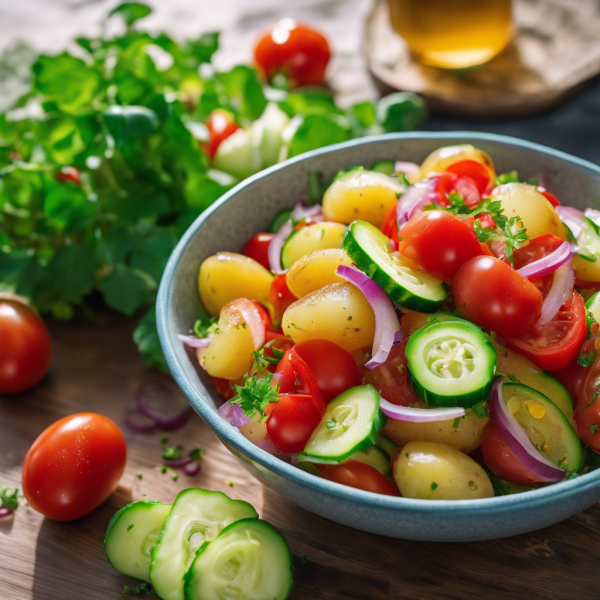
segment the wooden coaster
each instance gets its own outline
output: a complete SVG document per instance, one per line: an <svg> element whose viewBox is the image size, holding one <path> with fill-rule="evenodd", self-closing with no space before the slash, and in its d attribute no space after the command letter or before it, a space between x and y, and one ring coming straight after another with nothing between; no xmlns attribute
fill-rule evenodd
<svg viewBox="0 0 600 600"><path fill-rule="evenodd" d="M400 90L414 92L423 96L431 109L438 112L479 117L517 116L539 112L554 106L576 91L582 84L600 72L600 2L596 0L514 0L514 18L517 30L513 41L493 60L477 69L454 72L423 65L412 56L405 41L392 29L387 4L384 0L376 0L367 19L364 34L364 47L369 68L382 94Z"/></svg>

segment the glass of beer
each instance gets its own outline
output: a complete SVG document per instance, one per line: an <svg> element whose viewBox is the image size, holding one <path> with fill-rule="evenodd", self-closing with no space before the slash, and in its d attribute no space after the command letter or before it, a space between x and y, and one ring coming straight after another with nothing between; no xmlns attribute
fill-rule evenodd
<svg viewBox="0 0 600 600"><path fill-rule="evenodd" d="M398 34L402 36L418 59L425 64L448 69L462 69L476 66L486 63L500 52L509 42L513 33L511 0L388 0L392 25Z"/></svg>

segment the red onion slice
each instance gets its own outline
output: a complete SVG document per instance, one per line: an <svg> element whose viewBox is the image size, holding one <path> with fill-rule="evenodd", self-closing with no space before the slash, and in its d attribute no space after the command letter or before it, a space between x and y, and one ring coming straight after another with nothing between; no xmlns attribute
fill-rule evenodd
<svg viewBox="0 0 600 600"><path fill-rule="evenodd" d="M235 300L235 307L242 315L252 334L254 347L256 351L263 346L265 342L265 328L259 311L255 304L251 301L245 298L239 298Z"/></svg>
<svg viewBox="0 0 600 600"><path fill-rule="evenodd" d="M534 276L540 276L549 274L554 272L561 266L571 259L575 251L574 246L568 242L564 242L552 253L544 257L521 268L517 272L527 278Z"/></svg>
<svg viewBox="0 0 600 600"><path fill-rule="evenodd" d="M399 229L414 216L420 212L425 205L435 203L436 180L432 179L427 179L410 186L403 192L398 201L397 206L397 223Z"/></svg>
<svg viewBox="0 0 600 600"><path fill-rule="evenodd" d="M0 519L10 516L13 514L13 510L9 508L5 507L0 507Z"/></svg>
<svg viewBox="0 0 600 600"><path fill-rule="evenodd" d="M144 433L156 431L158 428L158 424L155 419L151 419L137 409L130 409L126 411L126 425L133 433Z"/></svg>
<svg viewBox="0 0 600 600"><path fill-rule="evenodd" d="M375 333L372 354L372 358L364 365L369 369L374 369L385 362L393 345L401 335L399 321L392 302L385 292L365 274L353 267L341 264L336 270L336 274L353 284L362 292L373 310L375 317Z"/></svg>
<svg viewBox="0 0 600 600"><path fill-rule="evenodd" d="M572 262L568 261L555 271L552 285L548 294L543 303L541 315L535 325L542 325L548 323L557 313L562 305L569 300L573 292L574 280L574 274Z"/></svg>
<svg viewBox="0 0 600 600"><path fill-rule="evenodd" d="M582 233L585 214L574 207L560 205L555 207L555 210L561 220L571 231L576 240L580 235Z"/></svg>
<svg viewBox="0 0 600 600"><path fill-rule="evenodd" d="M408 176L419 171L421 167L417 163L405 161L396 161L394 167L394 175L397 176L400 172L406 176Z"/></svg>
<svg viewBox="0 0 600 600"><path fill-rule="evenodd" d="M136 392L136 400L140 411L151 420L155 421L158 427L163 430L172 430L183 427L193 413L193 409L188 405L187 401L174 382L165 376L159 379L151 380L143 384Z"/></svg>
<svg viewBox="0 0 600 600"><path fill-rule="evenodd" d="M238 404L234 404L230 402L225 402L217 411L220 416L229 423L238 429L248 424L251 420L244 413L242 409Z"/></svg>
<svg viewBox="0 0 600 600"><path fill-rule="evenodd" d="M544 482L552 483L562 481L566 476L566 472L554 465L535 448L524 431L510 411L502 396L503 378L498 378L493 386L489 410L493 421L507 445L519 461L533 474Z"/></svg>
<svg viewBox="0 0 600 600"><path fill-rule="evenodd" d="M191 462L187 464L183 467L183 472L188 476L194 476L200 473L201 469L201 466L200 461L194 461L196 462Z"/></svg>
<svg viewBox="0 0 600 600"><path fill-rule="evenodd" d="M465 416L466 412L464 408L460 407L441 408L431 409L414 408L395 405L381 397L380 402L380 407L383 413L391 419L401 421L420 423L451 420Z"/></svg>
<svg viewBox="0 0 600 600"><path fill-rule="evenodd" d="M200 338L196 336L179 334L178 335L179 340L185 345L191 348L204 348L209 346L212 340L213 336L212 334L205 338Z"/></svg>

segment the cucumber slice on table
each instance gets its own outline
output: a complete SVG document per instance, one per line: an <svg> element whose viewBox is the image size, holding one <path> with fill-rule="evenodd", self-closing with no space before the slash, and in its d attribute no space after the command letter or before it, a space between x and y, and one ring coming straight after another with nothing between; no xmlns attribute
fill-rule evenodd
<svg viewBox="0 0 600 600"><path fill-rule="evenodd" d="M185 600L286 600L290 595L293 585L293 569L291 553L286 541L276 528L265 521L253 518L248 518L236 522L223 529L215 540L202 545L185 577Z"/></svg>
<svg viewBox="0 0 600 600"><path fill-rule="evenodd" d="M215 539L220 531L232 523L241 519L258 517L256 511L249 503L239 500L232 500L221 492L192 488L179 493L168 516L153 552L150 567L150 580L156 592L162 600L184 600L183 578L194 558L197 549L205 543Z"/></svg>
<svg viewBox="0 0 600 600"><path fill-rule="evenodd" d="M413 389L421 399L429 404L437 406L460 406L468 408L488 398L495 372L497 358L495 350L481 330L469 321L448 321L446 322L435 322L415 332L409 339L405 351Z"/></svg>
<svg viewBox="0 0 600 600"><path fill-rule="evenodd" d="M427 274L410 267L405 259L397 252L391 253L389 249L389 238L374 226L366 222L358 220L352 223L344 239L342 246L356 265L384 290L393 301L403 307L420 312L434 312L439 308L448 295L447 288L443 282Z"/></svg>
<svg viewBox="0 0 600 600"><path fill-rule="evenodd" d="M121 573L145 581L149 581L149 571L151 559L151 552L157 541L172 506L149 500L142 500L128 505L122 508L114 515L109 524L104 539L104 547L107 558L112 567Z"/></svg>
<svg viewBox="0 0 600 600"><path fill-rule="evenodd" d="M578 472L582 469L584 458L584 447L576 433L561 410L548 398L538 391L523 384L517 383L503 383L502 394L504 401L515 418L539 452L551 462L566 471L573 472Z"/></svg>
<svg viewBox="0 0 600 600"><path fill-rule="evenodd" d="M355 453L369 448L375 444L379 432L385 424L387 419L380 409L380 395L372 385L361 385L350 389L338 396L328 404L325 414L309 439L303 452L298 454L298 461L308 460L315 463L328 464L337 464L350 457Z"/></svg>

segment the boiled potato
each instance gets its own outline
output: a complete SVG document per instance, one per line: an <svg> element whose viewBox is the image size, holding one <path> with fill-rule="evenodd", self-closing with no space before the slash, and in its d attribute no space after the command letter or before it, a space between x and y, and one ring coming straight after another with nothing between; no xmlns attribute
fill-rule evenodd
<svg viewBox="0 0 600 600"><path fill-rule="evenodd" d="M580 257L579 255L575 254L573 258L573 266L575 274L575 277L583 281L591 282L595 283L600 281L600 261L591 262Z"/></svg>
<svg viewBox="0 0 600 600"><path fill-rule="evenodd" d="M394 466L394 478L403 497L423 499L446 500L475 499L493 497L494 493L491 481L483 467L465 454L448 445L428 442L412 442L405 445L399 454Z"/></svg>
<svg viewBox="0 0 600 600"><path fill-rule="evenodd" d="M295 231L287 240L282 250L281 259L282 265L284 269L288 269L299 259L318 250L335 248L340 249L344 238L345 230L344 226L338 223L328 222L322 223L314 223Z"/></svg>
<svg viewBox="0 0 600 600"><path fill-rule="evenodd" d="M270 288L273 278L273 274L256 261L240 254L229 252L220 252L204 260L200 268L198 279L199 292L202 304L207 312L212 316L217 316L225 305L235 299L242 297L257 301L262 304L268 305Z"/></svg>
<svg viewBox="0 0 600 600"><path fill-rule="evenodd" d="M286 275L286 282L289 289L297 298L301 298L330 284L345 282L342 278L336 275L336 269L341 265L352 266L352 261L344 250L337 248L330 248L316 251L301 258L294 263Z"/></svg>
<svg viewBox="0 0 600 600"><path fill-rule="evenodd" d="M283 332L297 343L311 339L324 339L335 343L349 352L372 345L374 340L375 318L372 310L364 295L356 287L349 283L335 283L307 295L289 306L283 316L282 323Z"/></svg>
<svg viewBox="0 0 600 600"><path fill-rule="evenodd" d="M427 178L430 174L444 172L447 168L456 163L467 160L473 160L483 165L488 172L492 183L495 179L496 175L492 159L487 153L469 144L462 144L442 147L431 153L422 163L419 171L408 177L409 181L413 183Z"/></svg>
<svg viewBox="0 0 600 600"><path fill-rule="evenodd" d="M202 365L210 376L231 380L235 380L243 376L250 368L254 360L253 352L255 351L252 333L241 312L236 306L236 300L223 307L220 313L217 330L208 348L202 357Z"/></svg>
<svg viewBox="0 0 600 600"><path fill-rule="evenodd" d="M522 224L526 229L529 240L549 232L564 239L568 239L568 233L550 202L533 186L525 183L508 183L496 187L491 194L491 201L500 201L504 214L508 218L518 216Z"/></svg>
<svg viewBox="0 0 600 600"><path fill-rule="evenodd" d="M358 169L347 173L332 183L326 191L323 198L323 213L328 220L349 224L358 219L364 220L378 227L383 224L386 214L395 203L403 187L398 180L382 173Z"/></svg>
<svg viewBox="0 0 600 600"><path fill-rule="evenodd" d="M467 453L479 447L481 439L481 431L488 420L487 416L481 418L472 410L467 410L467 414L456 422L452 420L448 420L426 423L416 423L389 419L383 429L383 433L399 445L403 445L413 441L432 442L440 444L446 444Z"/></svg>

